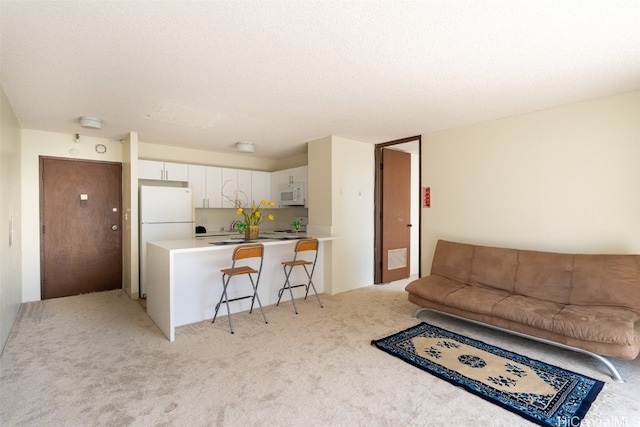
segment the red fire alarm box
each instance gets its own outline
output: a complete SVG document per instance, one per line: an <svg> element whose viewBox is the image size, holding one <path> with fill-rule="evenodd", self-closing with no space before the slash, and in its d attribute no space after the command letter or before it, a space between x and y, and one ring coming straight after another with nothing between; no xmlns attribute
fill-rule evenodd
<svg viewBox="0 0 640 427"><path fill-rule="evenodd" d="M423 206L424 208L428 208L431 206L430 197L430 187L423 187Z"/></svg>

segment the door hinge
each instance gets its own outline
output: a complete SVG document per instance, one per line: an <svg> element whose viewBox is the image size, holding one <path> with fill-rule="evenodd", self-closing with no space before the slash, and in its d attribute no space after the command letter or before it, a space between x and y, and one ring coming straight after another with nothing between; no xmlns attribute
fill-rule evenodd
<svg viewBox="0 0 640 427"><path fill-rule="evenodd" d="M45 234L45 225L42 225L42 234Z"/></svg>

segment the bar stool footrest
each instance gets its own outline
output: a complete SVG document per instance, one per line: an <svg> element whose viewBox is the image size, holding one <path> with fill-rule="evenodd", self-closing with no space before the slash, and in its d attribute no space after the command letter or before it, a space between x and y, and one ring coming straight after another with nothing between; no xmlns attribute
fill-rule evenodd
<svg viewBox="0 0 640 427"><path fill-rule="evenodd" d="M252 295L246 295L248 296L239 297L231 299L226 300L226 301L224 300L218 303L217 306L218 306L223 303L227 302L231 302L246 299L251 298L254 296Z"/></svg>
<svg viewBox="0 0 640 427"><path fill-rule="evenodd" d="M305 289L307 285L305 284L300 284L296 285L290 286L291 289L301 287L305 287ZM287 289L290 287L282 287L278 292L278 296L281 297L282 293Z"/></svg>

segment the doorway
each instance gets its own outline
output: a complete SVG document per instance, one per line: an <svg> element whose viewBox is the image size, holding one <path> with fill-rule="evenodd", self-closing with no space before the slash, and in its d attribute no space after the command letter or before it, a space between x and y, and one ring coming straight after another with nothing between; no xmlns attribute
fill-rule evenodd
<svg viewBox="0 0 640 427"><path fill-rule="evenodd" d="M379 284L410 277L411 273L420 277L421 227L420 191L421 175L421 136L413 136L376 145L375 154L376 173L375 178L374 283Z"/></svg>
<svg viewBox="0 0 640 427"><path fill-rule="evenodd" d="M119 163L40 157L40 189L41 299L47 299L122 288L122 233L121 229L122 183L122 165Z"/></svg>

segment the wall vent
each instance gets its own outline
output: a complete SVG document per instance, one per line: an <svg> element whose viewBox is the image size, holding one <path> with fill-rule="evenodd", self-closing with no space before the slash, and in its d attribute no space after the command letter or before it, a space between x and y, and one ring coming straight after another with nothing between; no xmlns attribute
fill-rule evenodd
<svg viewBox="0 0 640 427"><path fill-rule="evenodd" d="M407 267L407 248L402 248L400 249L394 249L388 251L388 270L403 268Z"/></svg>

